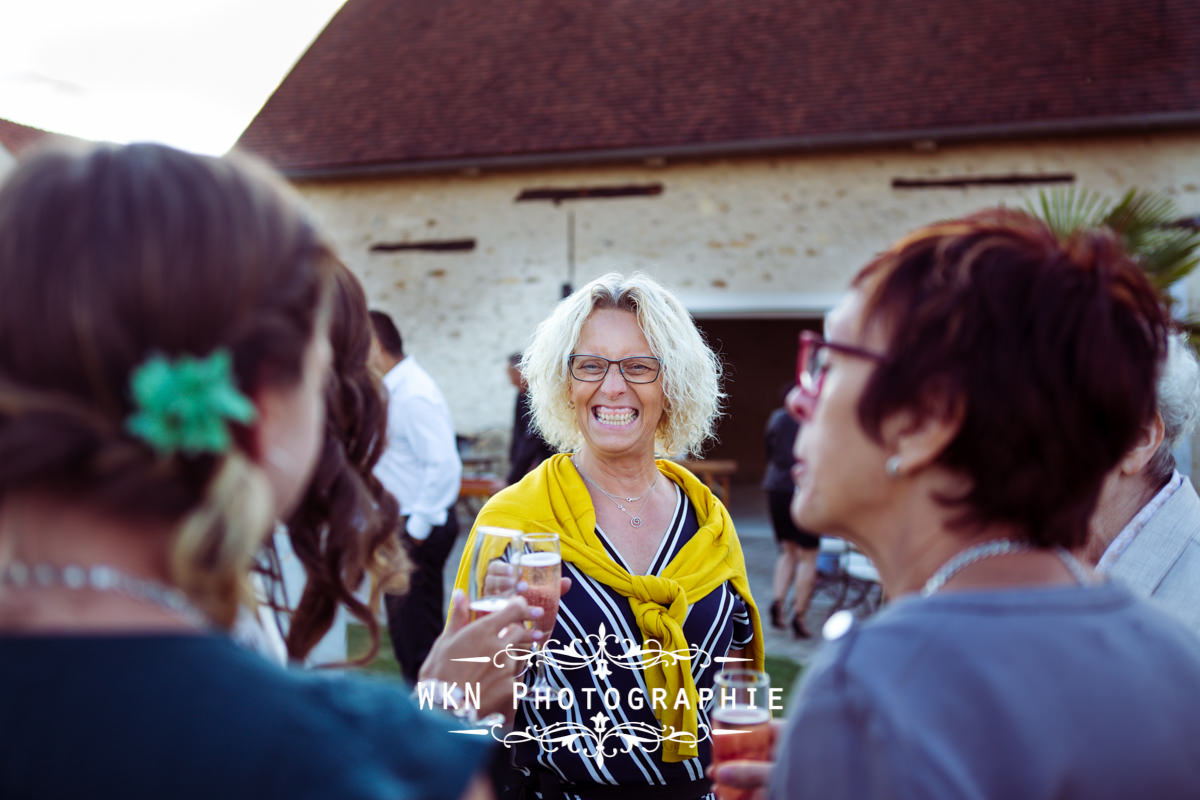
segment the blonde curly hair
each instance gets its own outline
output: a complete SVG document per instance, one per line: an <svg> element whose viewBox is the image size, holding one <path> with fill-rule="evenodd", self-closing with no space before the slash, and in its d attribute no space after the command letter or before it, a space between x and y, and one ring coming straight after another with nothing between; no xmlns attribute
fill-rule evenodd
<svg viewBox="0 0 1200 800"><path fill-rule="evenodd" d="M568 368L568 356L575 350L584 323L596 310L617 309L633 313L654 354L662 363L661 378L666 399L665 410L656 432L655 445L657 455L678 456L697 453L713 435L725 395L720 388L721 364L682 304L664 287L640 271L627 276L613 272L595 279L559 303L550 316L538 325L519 365L529 387L533 422L544 438L561 451L576 451L584 442L575 414L568 404L571 379Z"/></svg>

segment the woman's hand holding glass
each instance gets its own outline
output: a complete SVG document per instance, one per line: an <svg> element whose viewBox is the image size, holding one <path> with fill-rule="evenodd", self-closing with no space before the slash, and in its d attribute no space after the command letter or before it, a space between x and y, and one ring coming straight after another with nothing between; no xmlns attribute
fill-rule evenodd
<svg viewBox="0 0 1200 800"><path fill-rule="evenodd" d="M466 596L459 589L452 594L449 625L435 642L421 669L420 680L433 679L460 686L477 685L479 689L479 718L494 714L502 715L505 724L511 723L514 712L512 700L514 681L526 665L522 660L504 658L493 660L493 656L511 646L516 650L529 649L540 634L525 623L535 624L544 613L540 608L530 606L520 597L505 601L505 605L495 612L472 622ZM486 662L454 660L488 656Z"/></svg>

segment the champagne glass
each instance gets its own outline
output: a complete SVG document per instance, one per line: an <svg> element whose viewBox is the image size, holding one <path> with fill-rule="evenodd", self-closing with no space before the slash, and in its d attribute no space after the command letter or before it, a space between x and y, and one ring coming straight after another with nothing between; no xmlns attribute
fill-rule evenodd
<svg viewBox="0 0 1200 800"><path fill-rule="evenodd" d="M472 552L468 584L471 622L503 608L517 594L522 535L520 531L496 527L482 526L476 530L475 548Z"/></svg>
<svg viewBox="0 0 1200 800"><path fill-rule="evenodd" d="M733 760L770 761L771 721L769 698L770 680L765 672L746 669L732 669L719 672L714 679L714 709L711 715L713 734L712 754L714 766ZM754 791L715 783L714 788L720 800L749 800Z"/></svg>
<svg viewBox="0 0 1200 800"><path fill-rule="evenodd" d="M534 628L545 634L548 639L555 627L560 595L561 573L561 557L559 537L557 533L525 533L522 537L522 551L520 563L522 579L528 587L522 594L530 605L543 608L543 616L533 621ZM534 687L545 686L544 663L539 657L535 669ZM536 642L532 648L536 652L539 648Z"/></svg>

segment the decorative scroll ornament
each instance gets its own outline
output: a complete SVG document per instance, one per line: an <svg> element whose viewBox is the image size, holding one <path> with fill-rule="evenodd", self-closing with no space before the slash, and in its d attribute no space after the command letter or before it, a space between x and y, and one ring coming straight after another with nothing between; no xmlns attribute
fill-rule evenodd
<svg viewBox="0 0 1200 800"><path fill-rule="evenodd" d="M565 645L556 639L549 639L535 651L512 645L497 653L492 662L501 667L503 657L520 662L541 658L544 665L563 670L587 668L597 677L603 679L612 674L611 666L629 670L644 670L650 667L662 665L673 666L681 662L692 662L693 668L702 669L712 662L711 656L694 644L685 649L666 651L656 639L642 642L629 638L621 638L607 631L605 625L601 624L597 633L591 634L581 640L573 640Z"/></svg>
<svg viewBox="0 0 1200 800"><path fill-rule="evenodd" d="M493 738L509 747L519 743L535 742L546 752L553 752L561 748L593 758L599 768L603 768L605 759L624 753L629 753L636 746L650 753L658 750L663 742L670 741L693 745L709 736L708 727L701 724L697 735L671 728L664 730L643 722L625 722L608 728L610 719L602 713L598 712L589 719L591 727L575 722L561 722L542 728L528 728L506 732L501 738L496 728L491 729Z"/></svg>

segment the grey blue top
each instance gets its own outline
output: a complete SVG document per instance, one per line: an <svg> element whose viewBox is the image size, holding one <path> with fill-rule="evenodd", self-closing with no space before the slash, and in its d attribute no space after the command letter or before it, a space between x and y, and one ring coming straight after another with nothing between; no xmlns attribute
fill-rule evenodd
<svg viewBox="0 0 1200 800"><path fill-rule="evenodd" d="M399 684L288 671L218 635L0 635L0 798L56 798L79 797L139 799L340 798L457 798L487 753L485 746L447 731L458 722L417 708Z"/></svg>
<svg viewBox="0 0 1200 800"><path fill-rule="evenodd" d="M942 593L926 599L908 595L823 649L803 681L781 743L771 789L771 797L918 798L1193 798L1200 797L1200 639L1117 583L1094 586Z"/></svg>

